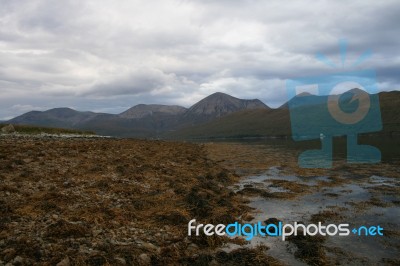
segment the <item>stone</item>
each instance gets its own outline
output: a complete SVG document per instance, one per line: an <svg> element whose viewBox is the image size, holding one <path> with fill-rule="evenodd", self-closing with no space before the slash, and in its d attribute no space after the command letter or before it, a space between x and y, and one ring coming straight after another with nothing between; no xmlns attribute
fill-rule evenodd
<svg viewBox="0 0 400 266"><path fill-rule="evenodd" d="M3 259L7 262L14 258L16 253L15 249L11 248L9 248L5 249L2 253L3 255Z"/></svg>
<svg viewBox="0 0 400 266"><path fill-rule="evenodd" d="M121 257L115 257L115 261L119 264L117 265L126 265L127 264L125 259Z"/></svg>
<svg viewBox="0 0 400 266"><path fill-rule="evenodd" d="M93 229L92 232L93 236L95 237L101 234L103 231L102 229Z"/></svg>
<svg viewBox="0 0 400 266"><path fill-rule="evenodd" d="M25 158L21 160L26 164L28 164L32 162L34 160L31 158Z"/></svg>
<svg viewBox="0 0 400 266"><path fill-rule="evenodd" d="M188 245L187 250L187 251L192 252L197 251L199 248L196 244L192 243Z"/></svg>
<svg viewBox="0 0 400 266"><path fill-rule="evenodd" d="M278 222L282 222L278 219L276 218L270 218L266 220L263 222L267 225L272 224L277 225L280 223Z"/></svg>
<svg viewBox="0 0 400 266"><path fill-rule="evenodd" d="M154 244L150 243L143 243L143 247L150 251L153 251L157 249L157 248Z"/></svg>
<svg viewBox="0 0 400 266"><path fill-rule="evenodd" d="M24 259L20 256L16 256L13 261L13 264L16 265L22 265L24 263Z"/></svg>
<svg viewBox="0 0 400 266"><path fill-rule="evenodd" d="M144 266L145 265L149 265L151 264L151 260L150 258L147 254L143 253L140 255L139 256L139 264Z"/></svg>
<svg viewBox="0 0 400 266"><path fill-rule="evenodd" d="M208 264L211 266L216 266L221 265L214 259Z"/></svg>
<svg viewBox="0 0 400 266"><path fill-rule="evenodd" d="M69 257L67 257L65 258L57 264L55 265L58 266L70 266L70 262Z"/></svg>

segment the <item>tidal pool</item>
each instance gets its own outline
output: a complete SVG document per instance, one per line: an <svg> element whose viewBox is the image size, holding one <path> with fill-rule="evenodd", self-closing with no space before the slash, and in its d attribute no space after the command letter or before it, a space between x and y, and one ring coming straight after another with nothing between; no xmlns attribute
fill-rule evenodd
<svg viewBox="0 0 400 266"><path fill-rule="evenodd" d="M336 224L347 223L350 230L363 226L380 226L384 228L384 236L359 236L352 233L348 236L329 236L320 244L327 261L334 264L375 265L395 264L400 254L400 207L399 202L400 182L397 178L374 175L362 178L350 178L345 174L340 178L331 179L329 176L303 177L281 174L280 167L271 167L264 174L245 177L234 187L234 191L239 193L247 188L255 188L267 192L270 197L259 195L250 195L250 207L254 208L253 215L254 219L248 223L263 222L268 219L275 218L285 223L301 222L305 224L321 222L325 225L332 223ZM266 237L256 236L246 245L250 246L265 245L269 247L268 254L289 265L307 265L307 260L298 255L298 247L291 241L282 241L280 237ZM297 194L293 197L273 197L274 193L294 193L290 190L291 182L307 186L306 192ZM279 186L283 181L286 187Z"/></svg>

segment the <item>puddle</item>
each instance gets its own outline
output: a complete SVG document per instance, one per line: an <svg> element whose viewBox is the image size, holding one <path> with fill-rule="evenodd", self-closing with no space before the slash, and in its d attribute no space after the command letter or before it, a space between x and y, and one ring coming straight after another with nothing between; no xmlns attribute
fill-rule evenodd
<svg viewBox="0 0 400 266"><path fill-rule="evenodd" d="M245 179L244 179L233 187L232 188L234 192L237 192L245 188L250 188L248 187L255 188L267 188L268 186L268 184L264 183L265 177L263 176L250 176Z"/></svg>
<svg viewBox="0 0 400 266"><path fill-rule="evenodd" d="M265 183L268 187L268 191L272 193L284 192L291 193L291 191L287 189L281 187L272 183L273 182L265 182Z"/></svg>
<svg viewBox="0 0 400 266"><path fill-rule="evenodd" d="M399 182L397 182L395 178L393 178L383 177L374 175L369 178L370 187L372 185L382 185L386 186L395 187L400 185Z"/></svg>
<svg viewBox="0 0 400 266"><path fill-rule="evenodd" d="M337 236L329 237L326 243L327 247L338 247L346 252L350 252L353 256L366 258L371 264L376 265L380 263L382 258L398 258L399 252L398 245L399 241L397 237L383 236L360 236L351 234L346 237L339 237ZM348 216L344 222L351 224L353 227L378 225L384 228L383 233L385 236L385 230L390 231L394 231L398 230L399 226L400 208L396 207L378 208L380 207L372 207L362 214L355 216L348 212Z"/></svg>
<svg viewBox="0 0 400 266"><path fill-rule="evenodd" d="M312 215L324 211L331 210L336 216L324 223L349 223L350 227L379 225L387 230L398 232L400 224L400 206L393 203L400 201L397 189L400 184L399 180L393 178L376 176L360 179L346 180L353 183L348 183L335 186L321 187L320 183L333 181L328 177L303 178L294 176L280 176L280 169L274 166L261 176L250 176L242 180L238 186L238 190L251 186L256 188L263 189L271 193L282 192L289 192L283 188L274 185L274 181L281 180L307 185L312 189L310 193L298 196L292 199L251 197L249 206L255 208L253 223L271 218L276 218L286 223L302 222L306 224L310 223ZM398 235L392 236L355 236L351 232L349 236L344 237L336 236L328 237L325 243L327 253L333 260L342 264L361 263L365 265L372 265L382 263L381 258L397 258L400 251ZM269 247L268 254L290 265L307 265L293 257L296 247L288 241L283 242L280 238L255 236L250 242L249 246L255 246L263 244ZM390 190L380 189L388 186Z"/></svg>

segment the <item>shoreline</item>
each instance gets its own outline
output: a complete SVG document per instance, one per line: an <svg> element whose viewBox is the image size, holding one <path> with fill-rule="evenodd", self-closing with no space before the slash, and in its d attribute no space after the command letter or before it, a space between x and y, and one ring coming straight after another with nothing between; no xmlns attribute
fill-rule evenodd
<svg viewBox="0 0 400 266"><path fill-rule="evenodd" d="M297 162L298 151L259 144L248 145L241 143L208 143L207 147L214 159L218 158L221 165L231 170L235 170L243 176L237 185L233 187L236 193L248 198L248 204L253 210L247 218L247 222L254 224L261 221L265 224L282 222L292 224L296 222L304 224L314 223L331 224L348 223L352 226L373 226L377 224L384 226L384 236L377 237L357 236L350 235L345 238L333 236L292 236L284 242L273 237L255 237L245 247L268 246L267 254L286 264L325 265L359 264L370 265L382 264L387 265L398 265L399 261L396 255L399 251L398 241L400 234L399 228L400 224L395 219L400 213L399 197L400 189L400 175L398 171L399 162L372 164L349 164L344 161L336 161L332 169L303 169L298 167Z"/></svg>
<svg viewBox="0 0 400 266"><path fill-rule="evenodd" d="M184 264L239 265L246 263L254 265L282 265L296 259L304 262L317 263L327 262L326 253L333 248L324 246L325 240L321 241L321 245L309 246L314 240L310 238L303 239L291 238L290 245L306 245L314 252L312 261L308 256L289 259L281 256L273 242L261 241L260 245L245 241L243 237L232 239L225 237L187 236L187 223L194 218L199 222L213 224L239 222L263 221L269 218L282 219L278 213L272 217L263 215L268 204L285 204L317 194L332 199L352 196L336 189L342 187L344 192L360 182L369 182L367 177L374 173L399 178L396 164L386 164L368 165L368 168L337 162L332 169L304 169L297 167L296 152L278 147L266 147L260 144L218 143L205 143L201 144L182 142L105 138L58 138L43 136L5 137L0 138L0 207L5 215L0 220L0 265L8 263L43 265L118 265ZM375 195L366 202L352 202L357 211L362 211L371 206L398 206L398 201L392 203L379 199L380 195L398 193L398 188L386 189L378 187L370 191ZM308 219L332 219L338 221L337 210L330 209L315 213ZM392 238L396 239L398 231L391 230ZM307 255L311 250L303 250ZM266 204L258 206L255 202Z"/></svg>
<svg viewBox="0 0 400 266"><path fill-rule="evenodd" d="M138 264L142 265L159 264L191 264L196 262L233 263L239 258L252 262L276 261L257 250L240 249L228 253L218 250L224 243L231 242L242 244L242 240L217 237L187 238L187 222L194 218L202 222L227 223L235 221L248 210L243 197L232 192L228 187L238 181L239 177L209 158L203 145L178 142L116 139L75 139L22 137L24 138L2 137L0 144L0 164L1 172L0 207L4 215L0 220L0 264L15 263L38 265L58 264L63 265L123 265Z"/></svg>

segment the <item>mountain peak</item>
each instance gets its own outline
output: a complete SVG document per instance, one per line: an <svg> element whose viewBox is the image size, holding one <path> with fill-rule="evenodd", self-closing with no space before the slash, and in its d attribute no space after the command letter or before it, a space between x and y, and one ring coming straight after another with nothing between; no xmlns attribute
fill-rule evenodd
<svg viewBox="0 0 400 266"><path fill-rule="evenodd" d="M343 94L346 93L350 93L355 94L361 92L367 92L363 90L358 88L354 88L352 89L351 89L343 93Z"/></svg>
<svg viewBox="0 0 400 266"><path fill-rule="evenodd" d="M125 111L118 115L122 118L134 119L143 118L143 117L153 115L154 113L158 113L168 115L178 115L183 113L187 110L184 107L175 105L171 105L147 104L138 104Z"/></svg>
<svg viewBox="0 0 400 266"><path fill-rule="evenodd" d="M229 97L236 98L228 94L221 92L216 92L214 93L213 93L206 97L206 98L209 97Z"/></svg>
<svg viewBox="0 0 400 266"><path fill-rule="evenodd" d="M189 108L185 115L186 117L201 116L214 117L218 117L238 111L248 109L255 109L259 108L266 109L270 108L257 99L248 100L242 99L237 98L227 94L221 92L217 92L208 96Z"/></svg>
<svg viewBox="0 0 400 266"><path fill-rule="evenodd" d="M44 111L45 113L58 114L73 114L79 112L71 108L67 107L56 107L58 108L54 108Z"/></svg>
<svg viewBox="0 0 400 266"><path fill-rule="evenodd" d="M315 96L315 95L308 92L303 92L301 93L296 95L295 97L299 97L310 96Z"/></svg>

